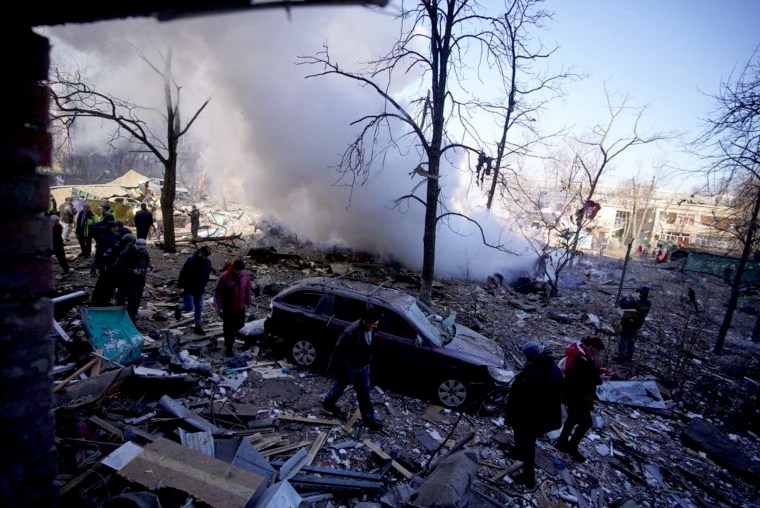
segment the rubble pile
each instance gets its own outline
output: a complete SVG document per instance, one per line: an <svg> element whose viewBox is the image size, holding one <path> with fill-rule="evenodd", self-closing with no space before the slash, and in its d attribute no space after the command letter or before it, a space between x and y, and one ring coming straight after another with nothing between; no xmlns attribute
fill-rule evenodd
<svg viewBox="0 0 760 508"><path fill-rule="evenodd" d="M588 461L579 464L552 446L558 431L538 441L536 489L528 490L515 484L510 476L521 464L511 457L512 434L499 407L460 412L373 387L371 399L386 423L380 432L363 427L353 397L343 397L352 408L344 420L321 411L321 401L333 381L329 375L294 366L265 336L237 341L237 357L226 360L219 345L223 329L212 308L213 276L205 297L204 335L194 334L190 314L177 321L172 312L179 298L176 282L180 267L194 246L180 223L178 231L180 254L164 254L152 242L150 253L155 269L149 276L134 332L124 327L120 334L141 336L139 347L110 335L98 341L91 319L107 319L86 305L94 284L85 261L73 261L74 275L58 277L54 381L61 494L65 505L97 506L120 502L160 506L584 506L754 506L760 496L760 418L758 414L758 346L749 340L756 316L737 312L722 357L711 353L729 291L725 283L639 258L629 261L621 292L628 293L643 283L651 287L652 310L640 335L633 364L618 367L615 375L600 387L593 428L580 446ZM600 361L609 367L615 351L620 317L614 304L622 274L621 260L587 256L560 280L558 297L547 298L543 291L519 292L507 284L440 278L433 287L434 307L499 343L513 368L521 367L520 345L529 340L541 341L559 360L568 344L588 334L600 335L607 346ZM416 294L420 275L403 267L380 263L368 254L334 249L325 253L247 209L229 212L204 212L202 244L211 246L214 268L241 256L255 278L255 303L247 320L266 318L272 295L305 277L342 275ZM690 287L696 295L696 303L687 295ZM78 249L66 247L71 259Z"/></svg>

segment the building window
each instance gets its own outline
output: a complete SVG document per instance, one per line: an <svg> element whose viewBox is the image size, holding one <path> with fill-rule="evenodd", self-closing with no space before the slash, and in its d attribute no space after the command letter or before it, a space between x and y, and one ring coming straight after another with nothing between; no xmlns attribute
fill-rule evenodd
<svg viewBox="0 0 760 508"><path fill-rule="evenodd" d="M733 241L730 239L723 236L704 234L695 234L694 244L697 245L708 248L723 249L727 250L732 247Z"/></svg>
<svg viewBox="0 0 760 508"><path fill-rule="evenodd" d="M690 242L690 234L680 233L682 232L675 232L671 231L665 233L664 240L666 241L675 243L679 245L688 245Z"/></svg>
<svg viewBox="0 0 760 508"><path fill-rule="evenodd" d="M615 228L624 228L628 221L628 216L629 218L630 213L625 211L621 211L617 210L614 223Z"/></svg>
<svg viewBox="0 0 760 508"><path fill-rule="evenodd" d="M677 213L675 223L678 225L694 225L695 218L695 214Z"/></svg>

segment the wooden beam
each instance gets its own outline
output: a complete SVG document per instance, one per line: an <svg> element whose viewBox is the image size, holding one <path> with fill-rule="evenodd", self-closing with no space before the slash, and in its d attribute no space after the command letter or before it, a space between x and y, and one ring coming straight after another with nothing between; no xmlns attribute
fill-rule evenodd
<svg viewBox="0 0 760 508"><path fill-rule="evenodd" d="M277 448L261 451L260 453L264 458L275 455L296 449L307 446L312 443L308 441L301 441L301 442L294 444L284 446Z"/></svg>
<svg viewBox="0 0 760 508"><path fill-rule="evenodd" d="M94 415L89 417L89 421L105 430L118 438L122 442L124 442L124 436L122 431L117 427L111 423L97 416Z"/></svg>
<svg viewBox="0 0 760 508"><path fill-rule="evenodd" d="M406 469L384 452L368 439L364 439L363 442L369 449L382 458L387 460L391 459L391 466L398 472L407 479L412 479L415 475Z"/></svg>
<svg viewBox="0 0 760 508"><path fill-rule="evenodd" d="M312 445L311 449L309 451L308 458L305 465L311 465L316 455L321 448L324 444L327 438L327 432L320 432Z"/></svg>
<svg viewBox="0 0 760 508"><path fill-rule="evenodd" d="M54 388L54 393L57 393L61 391L68 385L70 381L77 377L94 366L99 360L98 358L94 358L78 369L59 384Z"/></svg>
<svg viewBox="0 0 760 508"><path fill-rule="evenodd" d="M323 425L339 425L342 423L338 420L334 419L315 419L296 416L279 415L277 419L288 421L303 423Z"/></svg>
<svg viewBox="0 0 760 508"><path fill-rule="evenodd" d="M342 427L341 432L345 433L349 433L360 416L360 409L357 409L349 419L347 423Z"/></svg>

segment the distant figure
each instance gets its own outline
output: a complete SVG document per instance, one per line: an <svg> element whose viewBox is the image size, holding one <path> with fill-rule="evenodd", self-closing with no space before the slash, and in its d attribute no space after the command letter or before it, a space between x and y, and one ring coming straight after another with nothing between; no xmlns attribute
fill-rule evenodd
<svg viewBox="0 0 760 508"><path fill-rule="evenodd" d="M134 215L134 221L136 232L136 237L138 238L147 239L151 228L153 227L154 219L152 212L149 211L146 203L141 203L141 209Z"/></svg>
<svg viewBox="0 0 760 508"><path fill-rule="evenodd" d="M193 239L197 238L200 225L200 212L197 208L196 205L192 205L192 209L190 213L191 235Z"/></svg>
<svg viewBox="0 0 760 508"><path fill-rule="evenodd" d="M643 246L640 244L639 244L636 249L636 251L635 251L637 255L641 255L643 251Z"/></svg>
<svg viewBox="0 0 760 508"><path fill-rule="evenodd" d="M65 197L65 201L59 208L59 215L63 230L63 241L66 245L69 241L71 231L74 227L75 216L76 212L72 204L72 197Z"/></svg>
<svg viewBox="0 0 760 508"><path fill-rule="evenodd" d="M543 351L539 344L531 341L523 346L522 351L527 361L521 372L515 377L509 391L505 415L505 421L514 429L515 447L515 457L523 462L522 472L512 478L518 483L530 488L535 487L535 448L537 438L550 431L560 428L562 424L561 403L561 390L563 375L549 351Z"/></svg>
<svg viewBox="0 0 760 508"><path fill-rule="evenodd" d="M58 206L55 198L53 194L51 192L49 195L49 205L47 211L46 209L45 215L49 217L58 213Z"/></svg>
<svg viewBox="0 0 760 508"><path fill-rule="evenodd" d="M599 253L600 257L604 257L604 253L607 247L607 243L608 242L604 241L600 244L600 248Z"/></svg>
<svg viewBox="0 0 760 508"><path fill-rule="evenodd" d="M91 228L96 222L100 221L100 217L93 213L89 204L85 202L82 206L82 211L77 215L76 222L75 234L80 245L82 258L87 259L90 257L92 249L92 235Z"/></svg>
<svg viewBox="0 0 760 508"><path fill-rule="evenodd" d="M69 274L69 265L64 251L63 234L63 228L60 223L60 218L56 215L51 215L50 220L52 227L52 235L53 253L58 261L59 265L60 265L64 275Z"/></svg>
<svg viewBox="0 0 760 508"><path fill-rule="evenodd" d="M178 287L183 290L183 304L179 305L175 310L175 318L179 320L183 311L194 310L194 333L203 335L205 333L201 325L202 317L203 298L205 289L213 269L210 259L211 252L208 246L202 246L186 260L180 272L178 280Z"/></svg>
<svg viewBox="0 0 760 508"><path fill-rule="evenodd" d="M604 345L601 339L595 336L586 336L582 341L573 343L566 349L565 364L565 375L562 387L562 399L567 409L567 418L555 446L559 450L569 454L576 462L583 462L587 459L580 453L578 446L585 434L592 426L591 412L596 398L596 387L602 383L601 376L603 372L598 366L595 359L598 352L604 349Z"/></svg>
<svg viewBox="0 0 760 508"><path fill-rule="evenodd" d="M336 380L323 402L323 408L327 411L337 415L342 413L336 404L349 384L352 383L357 397L362 418L363 425L371 429L378 430L382 429L384 423L375 415L370 396L370 366L373 346L374 332L380 320L380 315L373 309L368 309L361 318L350 325L343 331L336 344L331 362L336 368Z"/></svg>
<svg viewBox="0 0 760 508"><path fill-rule="evenodd" d="M245 325L245 313L246 307L252 305L252 285L249 273L245 269L243 259L236 259L219 278L215 291L215 309L223 321L223 330L225 350L225 357L229 358L234 357L234 343L237 333Z"/></svg>
<svg viewBox="0 0 760 508"><path fill-rule="evenodd" d="M621 322L621 331L618 344L618 355L612 361L624 363L630 362L633 358L635 342L638 336L638 332L643 325L648 314L651 308L651 302L648 297L650 291L648 287L642 286L635 291L639 294L638 299L632 296L620 298L618 305L624 312Z"/></svg>

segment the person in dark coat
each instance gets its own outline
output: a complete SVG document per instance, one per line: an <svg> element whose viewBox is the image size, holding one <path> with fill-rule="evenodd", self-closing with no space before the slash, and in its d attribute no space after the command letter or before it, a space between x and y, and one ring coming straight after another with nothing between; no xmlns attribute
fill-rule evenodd
<svg viewBox="0 0 760 508"><path fill-rule="evenodd" d="M192 205L192 208L190 213L191 233L192 238L197 238L200 225L200 212L197 208L196 205Z"/></svg>
<svg viewBox="0 0 760 508"><path fill-rule="evenodd" d="M323 407L326 411L336 414L343 414L336 404L351 381L356 392L363 423L366 427L377 430L381 429L383 424L375 415L369 392L370 386L370 365L372 353L372 344L374 337L374 331L379 322L380 316L374 309L368 309L362 318L348 326L341 335L336 344L331 363L336 369L336 380L323 402Z"/></svg>
<svg viewBox="0 0 760 508"><path fill-rule="evenodd" d="M249 273L245 269L245 265L242 259L236 259L220 276L215 289L215 309L223 321L223 330L225 350L225 357L230 358L234 357L233 346L237 333L245 324L245 313L246 307L252 305L252 286Z"/></svg>
<svg viewBox="0 0 760 508"><path fill-rule="evenodd" d="M623 310L623 316L621 320L621 330L618 342L618 353L612 360L619 363L628 363L633 359L634 347L640 330L651 308L652 303L649 299L649 287L643 286L637 289L638 298L631 296L621 298L617 305Z"/></svg>
<svg viewBox="0 0 760 508"><path fill-rule="evenodd" d="M604 349L604 345L601 339L595 336L586 336L582 341L573 343L566 349L565 368L565 375L562 387L562 400L567 409L567 417L559 437L555 445L558 450L568 453L573 459L583 463L586 459L578 450L579 443L592 425L591 413L596 399L596 387L602 383L601 375L604 371L597 365L595 358L598 352Z"/></svg>
<svg viewBox="0 0 760 508"><path fill-rule="evenodd" d="M61 225L59 216L51 214L50 219L52 226L52 236L53 252L60 265L64 275L68 275L70 270L69 268L68 261L65 254L63 236L63 226Z"/></svg>
<svg viewBox="0 0 760 508"><path fill-rule="evenodd" d="M147 275L152 269L150 258L147 248L147 243L145 239L138 239L120 253L114 265L115 275L118 281L117 286L118 291L116 296L117 306L126 304L128 313L133 322L137 323L136 319Z"/></svg>
<svg viewBox="0 0 760 508"><path fill-rule="evenodd" d="M92 302L94 306L108 306L112 305L112 300L116 291L117 283L117 276L114 267L115 263L121 252L133 245L136 240L133 234L125 234L119 239L117 243L107 250L103 256L102 271L97 280L92 297Z"/></svg>
<svg viewBox="0 0 760 508"><path fill-rule="evenodd" d="M141 209L135 215L133 219L136 231L136 237L138 238L147 239L151 228L153 227L154 221L153 213L147 209L147 204L142 202Z"/></svg>
<svg viewBox="0 0 760 508"><path fill-rule="evenodd" d="M522 472L513 478L516 482L530 488L535 487L535 447L537 438L550 431L560 428L562 423L561 404L561 390L563 375L549 351L543 351L539 344L531 341L523 346L522 351L527 361L521 372L514 379L509 391L505 416L505 421L514 429L515 447L515 457L523 461Z"/></svg>
<svg viewBox="0 0 760 508"><path fill-rule="evenodd" d="M209 247L203 245L186 260L180 272L178 280L178 287L183 290L183 304L180 304L175 310L175 317L178 321L181 317L181 312L189 311L194 309L194 332L198 334L203 334L205 333L201 326L203 299L205 289L213 269L211 261L209 258L211 254Z"/></svg>

